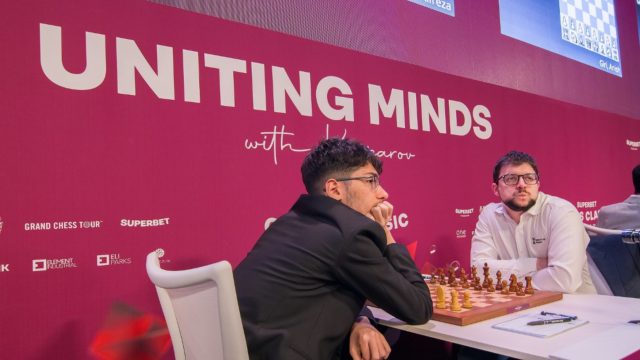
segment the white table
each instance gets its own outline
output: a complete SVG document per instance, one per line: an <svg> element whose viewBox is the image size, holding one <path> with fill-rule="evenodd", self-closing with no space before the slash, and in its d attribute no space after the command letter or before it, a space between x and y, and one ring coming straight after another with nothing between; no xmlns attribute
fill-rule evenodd
<svg viewBox="0 0 640 360"><path fill-rule="evenodd" d="M371 307L372 312L381 324L405 331L521 359L547 359L552 356L560 358L574 358L585 359L584 349L589 355L586 359L618 359L640 349L640 325L627 324L629 320L640 320L640 299L599 295L571 295L565 294L563 300L477 323L465 326L459 326L432 320L422 325L408 325L394 318L380 309ZM494 324L506 321L525 314L542 310L557 313L577 315L579 319L587 319L589 323L559 334L546 338L540 338L492 328ZM584 346L570 346L582 341Z"/></svg>

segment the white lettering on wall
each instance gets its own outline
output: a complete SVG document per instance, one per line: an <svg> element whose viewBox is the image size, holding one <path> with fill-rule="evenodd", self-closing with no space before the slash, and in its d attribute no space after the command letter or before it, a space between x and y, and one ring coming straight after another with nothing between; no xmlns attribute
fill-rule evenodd
<svg viewBox="0 0 640 360"><path fill-rule="evenodd" d="M182 55L183 101L191 103L200 103L215 98L201 93L201 81L206 81L216 72L218 82L214 88L219 94L218 105L235 109L238 98L251 97L253 110L286 114L292 110L305 117L313 116L314 103L325 118L329 120L355 122L355 95L347 82L338 76L330 75L325 76L315 83L310 72L290 70L280 66L247 61L247 60L183 49L175 53ZM368 90L369 125L381 125L381 117L395 121L395 128L406 129L416 131L431 132L433 127L438 133L459 136L475 135L479 139L486 140L492 136L491 112L485 105L479 104L472 106L462 101L441 98L395 88L386 91L382 86L369 83ZM175 100L175 70L174 47L155 45L155 54L144 54L133 39L115 37L117 94L136 96L136 80L141 79L159 99ZM86 32L86 67L81 73L68 72L62 61L62 27L40 23L40 63L45 76L55 84L68 89L79 90L92 90L103 84L107 69L107 43L104 34ZM147 61L155 56L155 61Z"/></svg>

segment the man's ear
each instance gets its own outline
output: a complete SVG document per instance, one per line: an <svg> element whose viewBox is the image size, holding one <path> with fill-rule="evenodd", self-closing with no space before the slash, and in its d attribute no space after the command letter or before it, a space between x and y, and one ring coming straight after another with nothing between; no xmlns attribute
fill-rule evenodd
<svg viewBox="0 0 640 360"><path fill-rule="evenodd" d="M498 192L498 184L497 184L493 182L492 181L491 186L492 190L494 194L494 195L499 197L500 196Z"/></svg>
<svg viewBox="0 0 640 360"><path fill-rule="evenodd" d="M339 182L334 179L330 178L325 182L324 187L324 191L326 195L336 200L341 201L344 195L344 192L342 187L340 186Z"/></svg>

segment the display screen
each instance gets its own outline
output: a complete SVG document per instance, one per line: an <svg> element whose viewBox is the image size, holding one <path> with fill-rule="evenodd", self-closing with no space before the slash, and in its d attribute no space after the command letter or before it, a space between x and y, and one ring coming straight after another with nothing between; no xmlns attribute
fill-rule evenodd
<svg viewBox="0 0 640 360"><path fill-rule="evenodd" d="M583 63L615 75L622 77L621 58L614 2L609 0L500 0L500 21L502 34L512 37Z"/></svg>

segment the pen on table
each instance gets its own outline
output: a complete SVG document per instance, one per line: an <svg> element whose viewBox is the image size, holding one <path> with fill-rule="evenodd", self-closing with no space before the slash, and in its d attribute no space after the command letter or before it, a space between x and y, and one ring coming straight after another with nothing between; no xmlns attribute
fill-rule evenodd
<svg viewBox="0 0 640 360"><path fill-rule="evenodd" d="M542 325L558 323L570 322L571 321L575 319L571 318L560 318L558 319L541 320L529 322L528 321L527 325Z"/></svg>

